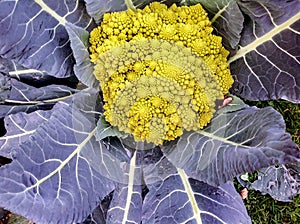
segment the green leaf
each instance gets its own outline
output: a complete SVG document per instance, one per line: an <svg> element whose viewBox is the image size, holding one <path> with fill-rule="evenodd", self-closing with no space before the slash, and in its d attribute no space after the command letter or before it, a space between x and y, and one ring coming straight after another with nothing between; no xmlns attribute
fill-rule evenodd
<svg viewBox="0 0 300 224"><path fill-rule="evenodd" d="M99 141L108 137L114 136L115 137L123 138L127 136L125 133L119 131L117 127L114 127L109 124L105 119L105 116L103 115L101 115L97 123L96 138Z"/></svg>
<svg viewBox="0 0 300 224"><path fill-rule="evenodd" d="M93 64L90 60L88 49L89 44L88 40L89 36L89 32L82 28L74 25L70 23L66 23L66 29L70 38L71 46L76 63L74 66L74 71L78 79L87 86L90 87L95 88L99 88L99 82L95 77L93 74L94 69L94 65Z"/></svg>
<svg viewBox="0 0 300 224"><path fill-rule="evenodd" d="M217 113L219 114L233 112L240 110L241 110L248 107L248 105L243 102L240 98L233 95L229 95L227 96L232 98L232 101L227 105L216 112Z"/></svg>

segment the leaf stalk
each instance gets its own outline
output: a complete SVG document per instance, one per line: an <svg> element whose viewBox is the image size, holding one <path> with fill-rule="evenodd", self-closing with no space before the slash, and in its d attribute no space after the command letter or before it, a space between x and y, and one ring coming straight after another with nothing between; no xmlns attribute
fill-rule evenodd
<svg viewBox="0 0 300 224"><path fill-rule="evenodd" d="M125 4L126 4L128 10L131 9L129 10L136 11L136 8L133 3L132 0L125 0Z"/></svg>

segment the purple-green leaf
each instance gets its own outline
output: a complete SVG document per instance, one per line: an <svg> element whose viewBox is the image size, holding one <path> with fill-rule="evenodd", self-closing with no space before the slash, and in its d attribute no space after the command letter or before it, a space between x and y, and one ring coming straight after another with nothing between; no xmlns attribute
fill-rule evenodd
<svg viewBox="0 0 300 224"><path fill-rule="evenodd" d="M143 223L201 223L205 224L216 223L252 223L243 204L241 197L236 191L231 181L218 187L214 187L207 184L191 178L187 176L184 170L174 167L164 156L160 161L144 168L145 181L149 191L144 200L143 205L143 215L142 219Z"/></svg>
<svg viewBox="0 0 300 224"><path fill-rule="evenodd" d="M99 81L97 80L93 74L94 66L92 62L90 60L88 48L89 44L88 41L89 33L84 29L80 27L74 25L70 23L66 23L66 29L69 35L71 46L76 63L74 66L74 71L78 79L84 84L89 87L98 88L99 88Z"/></svg>
<svg viewBox="0 0 300 224"><path fill-rule="evenodd" d="M286 1L288 0L259 0L257 1L238 1L238 4L242 11L245 17L245 21L239 48L235 54L229 58L231 72L235 80L231 92L249 100L285 99L296 103L300 103L300 50L299 46L300 40L300 5L298 0Z"/></svg>
<svg viewBox="0 0 300 224"><path fill-rule="evenodd" d="M52 110L46 111L36 111L29 114L22 112L15 114L10 115L5 117L4 121L7 133L5 136L0 137L0 155L8 158L12 158L14 151L13 149L17 149L20 145L28 140L31 135L35 133L37 128L43 123L47 121L52 113Z"/></svg>
<svg viewBox="0 0 300 224"><path fill-rule="evenodd" d="M262 109L254 107L249 107L244 104L244 109L238 103L236 105L223 108L205 129L197 131L184 133L179 139L176 144L171 143L163 146L162 149L165 153L167 157L175 166L185 170L188 175L194 178L212 185L219 185L242 173L254 171L263 167L267 167L271 165L291 163L300 161L300 152L296 144L291 140L291 136L285 132L285 124L281 115L276 111L270 107Z"/></svg>
<svg viewBox="0 0 300 224"><path fill-rule="evenodd" d="M80 0L72 1L44 1L40 0L34 1L20 0L0 1L0 56L8 59L13 60L27 68L36 69L56 77L67 77L72 75L74 62L67 32L64 25L69 22L81 27L88 29L93 25L92 19L86 14L84 1Z"/></svg>
<svg viewBox="0 0 300 224"><path fill-rule="evenodd" d="M96 124L95 117L93 111L97 97L97 93L83 91L82 93L74 95L73 99L67 102L63 102L56 104L50 117L47 122L45 122L31 135L29 140L21 144L14 155L13 162L0 168L0 206L8 208L13 212L21 214L38 223L69 223L83 221L106 195L114 189L114 183L101 175L92 167L90 163L82 154L83 150L92 153L100 147L101 143L97 142L94 136ZM83 101L85 106L81 105Z"/></svg>

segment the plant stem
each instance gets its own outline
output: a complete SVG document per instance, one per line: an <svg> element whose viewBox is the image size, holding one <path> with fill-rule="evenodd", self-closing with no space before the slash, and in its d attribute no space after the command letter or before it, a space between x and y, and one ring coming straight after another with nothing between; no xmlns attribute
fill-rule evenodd
<svg viewBox="0 0 300 224"><path fill-rule="evenodd" d="M129 10L136 11L136 8L133 3L132 0L125 0L125 4L126 4L128 10L131 9Z"/></svg>
<svg viewBox="0 0 300 224"><path fill-rule="evenodd" d="M136 150L142 150L140 151L144 150L144 143L145 142L140 141L136 142Z"/></svg>

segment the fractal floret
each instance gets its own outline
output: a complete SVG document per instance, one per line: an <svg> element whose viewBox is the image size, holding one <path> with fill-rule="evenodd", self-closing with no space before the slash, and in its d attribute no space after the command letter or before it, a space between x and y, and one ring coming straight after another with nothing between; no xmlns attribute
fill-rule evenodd
<svg viewBox="0 0 300 224"><path fill-rule="evenodd" d="M216 101L222 99L232 85L233 81L228 68L227 60L228 52L222 45L222 38L212 34L213 29L205 11L200 4L191 7L183 6L178 8L175 4L168 9L166 5L155 2L142 9L124 11L104 14L102 24L90 33L90 52L91 61L95 63L94 75L100 82L104 101L105 119L113 126L117 126L120 130L133 135L136 141L144 141L151 142L157 145L166 140L173 140L182 134L184 130L198 130L206 126L211 120L215 111Z"/></svg>

